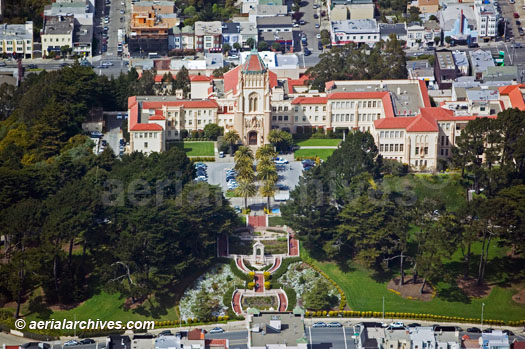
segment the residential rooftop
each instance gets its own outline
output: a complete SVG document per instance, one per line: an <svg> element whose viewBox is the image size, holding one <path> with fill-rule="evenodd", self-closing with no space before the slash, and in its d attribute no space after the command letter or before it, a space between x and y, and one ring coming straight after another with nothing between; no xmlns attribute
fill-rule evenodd
<svg viewBox="0 0 525 349"><path fill-rule="evenodd" d="M292 347L296 347L298 342L302 340L305 336L304 321L300 316L295 316L291 313L283 313L261 312L259 316L254 316L251 318L250 327L252 329L249 333L252 347L266 347L269 345L274 345L283 344Z"/></svg>
<svg viewBox="0 0 525 349"><path fill-rule="evenodd" d="M33 40L33 21L29 21L24 24L0 24L0 40L9 39L15 39Z"/></svg>
<svg viewBox="0 0 525 349"><path fill-rule="evenodd" d="M332 21L331 25L334 32L343 32L347 33L349 32L356 33L360 33L379 32L379 27L378 29L377 23L375 19L359 19L357 20L344 20Z"/></svg>
<svg viewBox="0 0 525 349"><path fill-rule="evenodd" d="M278 16L276 17L258 17L257 20L257 26L259 30L265 28L270 28L281 27L283 28L292 27L292 21L291 17L285 16Z"/></svg>
<svg viewBox="0 0 525 349"><path fill-rule="evenodd" d="M195 35L199 36L208 35L218 35L222 34L222 23L219 21L206 22L202 21L198 21L196 22L195 23Z"/></svg>
<svg viewBox="0 0 525 349"><path fill-rule="evenodd" d="M74 16L63 16L59 15L57 16L52 16L46 17L43 32L44 35L56 35L71 34L74 29Z"/></svg>

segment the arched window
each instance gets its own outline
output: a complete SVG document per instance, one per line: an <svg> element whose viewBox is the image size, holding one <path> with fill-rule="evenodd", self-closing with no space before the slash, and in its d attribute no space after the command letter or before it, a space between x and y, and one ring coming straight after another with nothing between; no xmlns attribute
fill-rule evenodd
<svg viewBox="0 0 525 349"><path fill-rule="evenodd" d="M249 112L256 112L258 109L258 100L256 92L249 95Z"/></svg>

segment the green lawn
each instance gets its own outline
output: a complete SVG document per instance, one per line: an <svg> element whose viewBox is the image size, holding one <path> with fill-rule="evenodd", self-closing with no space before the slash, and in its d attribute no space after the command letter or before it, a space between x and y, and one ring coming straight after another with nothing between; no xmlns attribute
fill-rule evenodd
<svg viewBox="0 0 525 349"><path fill-rule="evenodd" d="M214 156L214 143L209 141L202 141L197 142L174 142L169 144L168 146L175 146L185 151L187 156Z"/></svg>
<svg viewBox="0 0 525 349"><path fill-rule="evenodd" d="M313 148L315 149L300 149L296 151L295 152L295 157L310 157L317 156L324 160L325 160L333 153L335 149L317 149Z"/></svg>
<svg viewBox="0 0 525 349"><path fill-rule="evenodd" d="M387 285L392 275L376 275L371 271L355 263L350 264L348 270L343 271L336 263L315 261L315 263L335 281L339 284L345 293L349 308L353 310L368 311L382 311L382 298L385 297L385 312L409 312L462 317L467 318L479 318L482 304L485 303L485 319L506 320L519 320L525 318L525 305L514 303L510 297L518 291L509 287L495 286L488 297L480 298L468 298L454 283L441 282L436 285L438 293L433 300L426 302L406 299L387 290ZM519 260L511 266L502 262L505 250L497 246L495 241L491 247L489 254L490 261L487 266L487 280L508 286L509 277L504 270L519 269ZM460 262L461 254L458 250L445 265L444 270L451 272L454 276L464 266ZM480 244L476 244L472 249L474 254L471 266L471 274L475 273L479 258ZM307 254L305 250L301 248L301 254Z"/></svg>
<svg viewBox="0 0 525 349"><path fill-rule="evenodd" d="M56 311L44 311L32 313L26 317L26 320L48 319L63 320L61 319L73 320L75 317L77 320L98 319L109 321L114 320L128 321L131 320L177 320L178 316L174 306L167 309L160 307L154 298L151 305L147 300L143 306L133 310L125 310L123 306L125 299L121 298L119 293L110 294L102 292L95 295L80 305L70 310Z"/></svg>
<svg viewBox="0 0 525 349"><path fill-rule="evenodd" d="M268 218L268 222L270 227L280 226L284 226L286 224L284 220L281 216L269 216Z"/></svg>
<svg viewBox="0 0 525 349"><path fill-rule="evenodd" d="M465 190L460 183L460 175L456 174L430 175L415 175L411 174L403 177L384 176L383 183L384 188L388 190L415 194L420 199L424 198L439 199L443 201L449 210L454 211L460 208L464 203Z"/></svg>
<svg viewBox="0 0 525 349"><path fill-rule="evenodd" d="M309 138L311 139L299 140L295 143L299 146L336 146L343 140L339 139L327 139Z"/></svg>

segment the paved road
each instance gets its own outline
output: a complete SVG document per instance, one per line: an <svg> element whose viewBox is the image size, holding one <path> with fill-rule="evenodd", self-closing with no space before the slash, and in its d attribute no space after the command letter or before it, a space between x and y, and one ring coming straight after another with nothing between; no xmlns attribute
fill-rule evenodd
<svg viewBox="0 0 525 349"><path fill-rule="evenodd" d="M116 113L112 113L108 114L105 114L106 124L106 132L102 138L106 140L116 156L119 156L120 139L122 138L121 126L124 119L117 119ZM122 116L126 112L120 112Z"/></svg>
<svg viewBox="0 0 525 349"><path fill-rule="evenodd" d="M313 6L316 3L320 5L323 2L319 0L306 0L301 2L301 7L300 12L304 13L301 19L305 21L305 24L296 29L306 34L307 40L307 46L312 53L310 56L305 56L302 52L298 52L300 67L308 67L313 66L318 63L320 51L318 49L318 40L315 35L320 34L320 28L315 28L315 24L321 24L320 13L322 9L314 9ZM313 14L317 14L320 18L315 19ZM287 0L287 3L292 4L293 0ZM300 48L303 48L302 43Z"/></svg>

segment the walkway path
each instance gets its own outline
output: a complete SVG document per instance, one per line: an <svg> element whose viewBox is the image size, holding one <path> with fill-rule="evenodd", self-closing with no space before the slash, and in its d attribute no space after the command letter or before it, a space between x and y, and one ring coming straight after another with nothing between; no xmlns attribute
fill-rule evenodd
<svg viewBox="0 0 525 349"><path fill-rule="evenodd" d="M262 273L256 273L254 277L256 287L255 290L256 293L263 293L264 291L264 274Z"/></svg>
<svg viewBox="0 0 525 349"><path fill-rule="evenodd" d="M248 273L249 271L245 266L243 262L242 257L236 257L236 264L239 270L240 270L244 273Z"/></svg>
<svg viewBox="0 0 525 349"><path fill-rule="evenodd" d="M283 291L282 291L278 293L279 301L279 307L278 311L281 312L287 311L286 310L287 308L287 304L286 297Z"/></svg>
<svg viewBox="0 0 525 349"><path fill-rule="evenodd" d="M273 265L268 271L269 273L273 273L274 272L280 267L281 263L282 262L281 257L277 257Z"/></svg>
<svg viewBox="0 0 525 349"><path fill-rule="evenodd" d="M259 216L248 216L248 226L251 227L266 227L266 215L263 215Z"/></svg>
<svg viewBox="0 0 525 349"><path fill-rule="evenodd" d="M289 253L290 256L299 256L299 243L298 241L293 234L290 234L289 243L290 244L289 249L290 252Z"/></svg>
<svg viewBox="0 0 525 349"><path fill-rule="evenodd" d="M233 305L233 309L235 313L239 315L242 314L242 309L240 304L241 300L241 293L237 290L235 290L233 295L233 299L232 301Z"/></svg>

